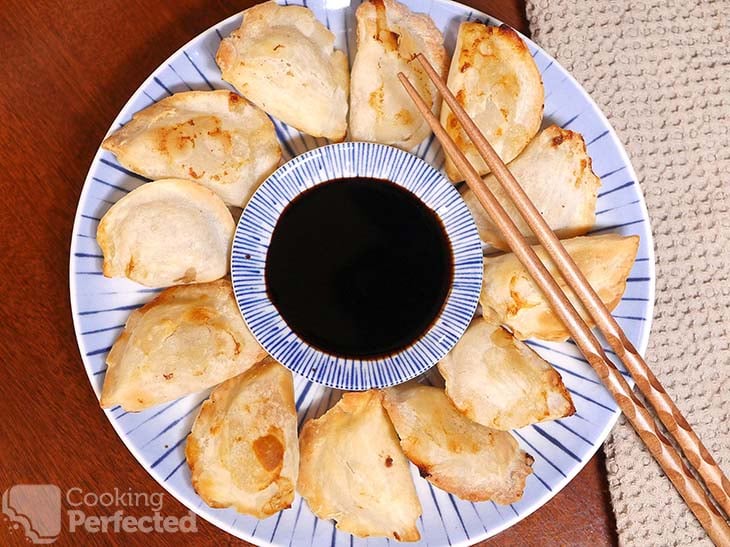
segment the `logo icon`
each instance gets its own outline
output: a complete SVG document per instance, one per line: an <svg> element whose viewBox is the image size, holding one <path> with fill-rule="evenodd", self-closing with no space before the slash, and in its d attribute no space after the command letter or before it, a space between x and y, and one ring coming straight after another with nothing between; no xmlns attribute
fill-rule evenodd
<svg viewBox="0 0 730 547"><path fill-rule="evenodd" d="M59 536L61 529L61 492L58 486L49 484L38 485L34 484L22 484L13 486L5 491L2 496L2 511L13 522L22 526L28 539L35 544L46 544L53 543Z"/></svg>

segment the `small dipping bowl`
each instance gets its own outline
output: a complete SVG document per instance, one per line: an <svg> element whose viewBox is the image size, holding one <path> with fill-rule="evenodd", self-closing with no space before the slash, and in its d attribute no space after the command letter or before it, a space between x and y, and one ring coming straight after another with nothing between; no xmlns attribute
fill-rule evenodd
<svg viewBox="0 0 730 547"><path fill-rule="evenodd" d="M282 365L312 381L341 390L355 391L386 387L405 382L429 370L451 350L467 328L476 310L482 285L483 267L482 246L473 218L458 191L442 174L417 156L389 146L362 142L347 142L320 147L297 156L276 170L256 191L241 215L233 241L231 257L231 277L237 304L248 327L261 346ZM425 331L408 344L388 354L363 357L342 356L322 350L307 342L289 326L273 302L267 289L266 264L269 247L278 221L286 207L304 192L322 183L359 177L385 180L408 190L437 215L451 248L453 267L450 287L440 311Z"/></svg>

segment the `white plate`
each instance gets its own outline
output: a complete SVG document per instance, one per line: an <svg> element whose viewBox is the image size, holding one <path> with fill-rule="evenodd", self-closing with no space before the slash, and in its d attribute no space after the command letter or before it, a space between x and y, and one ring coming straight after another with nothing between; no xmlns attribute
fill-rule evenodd
<svg viewBox="0 0 730 547"><path fill-rule="evenodd" d="M535 458L534 474L528 478L524 499L510 506L462 501L434 487L413 473L424 514L418 524L424 545L463 545L481 540L511 526L543 505L577 474L600 446L618 417L616 405L572 343L529 343L558 369L573 397L578 413L569 418L516 431L521 446ZM642 236L638 257L630 276L626 292L614 315L642 354L646 347L652 315L655 278L653 248L647 213L632 167L611 126L586 93L562 67L536 45L525 38L541 72L545 87L545 125L554 123L582 133L603 186L599 190L596 233L609 231ZM298 495L292 508L262 521L227 510L209 508L193 491L184 455L184 441L206 393L200 393L139 413L128 413L117 407L105 412L122 440L147 471L168 491L197 514L234 535L257 544L365 546L390 544L386 539L362 540L336 530L331 521L317 520ZM154 297L157 290L144 288L128 280L104 278L101 273L102 256L94 238L99 219L115 201L147 180L120 167L111 153L98 150L81 194L73 234L70 268L70 289L74 324L84 365L98 397L104 377L105 357L131 311ZM235 15L198 36L163 63L138 89L113 123L110 132L129 120L133 113L176 91L230 88L221 78L214 57L221 38L240 25L241 15ZM338 47L354 55L354 11L358 4L343 0L309 0L308 5L336 35ZM445 33L447 49L452 50L459 21L470 19L500 24L495 20L459 4L442 0L425 3L409 0L404 2L416 11L426 11ZM300 421L319 414L335 401L339 393L296 376L295 389ZM277 133L283 143L285 160L326 142L308 137L276 121ZM427 139L416 152L437 168L443 167L443 153L435 140Z"/></svg>

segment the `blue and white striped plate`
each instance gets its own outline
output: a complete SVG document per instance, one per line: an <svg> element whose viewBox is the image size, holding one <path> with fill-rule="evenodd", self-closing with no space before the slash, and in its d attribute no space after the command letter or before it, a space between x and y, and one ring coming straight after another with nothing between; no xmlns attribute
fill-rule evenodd
<svg viewBox="0 0 730 547"><path fill-rule="evenodd" d="M578 412L569 418L526 428L515 432L521 444L535 459L534 474L529 477L523 500L510 506L462 501L431 486L414 471L414 479L424 512L419 522L423 545L467 545L502 531L542 506L578 473L602 443L619 415L615 403L572 343L531 342L531 346L558 369L572 395ZM596 233L611 231L642 236L638 258L628 280L627 291L614 314L632 341L642 352L646 349L653 308L655 271L652 241L646 208L628 158L608 121L574 79L537 45L525 39L540 69L545 86L545 125L553 123L582 133L603 187L599 190ZM382 539L362 540L335 530L332 521L317 520L298 496L292 508L262 521L227 510L209 508L193 491L184 455L184 442L200 405L208 393L200 393L139 413L126 413L119 407L105 411L114 428L137 459L166 490L199 515L232 534L260 545L371 546L395 543ZM93 388L99 396L104 376L106 355L131 311L154 297L156 292L124 279L105 279L101 272L102 256L94 237L98 223L111 204L147 180L120 167L111 153L99 150L93 161L80 198L71 245L70 283L73 317L81 355ZM109 129L119 129L135 112L176 91L230 88L222 79L213 58L222 38L240 25L241 15L235 15L198 36L167 60L140 86ZM359 1L308 0L308 6L336 34L337 45L352 57L355 48L354 13ZM446 36L447 49L452 50L459 21L473 19L495 24L500 22L459 4L443 0L424 2L405 0L414 11L427 11ZM339 392L295 376L296 404L301 421L320 414L337 399ZM302 134L276 120L275 125L287 159L328 143ZM415 152L437 169L443 166L444 154L433 139L426 140Z"/></svg>
<svg viewBox="0 0 730 547"><path fill-rule="evenodd" d="M344 142L314 149L291 160L275 171L255 192L242 214L233 241L231 260L231 277L237 303L251 332L270 355L297 374L330 387L351 391L386 387L405 382L427 371L450 351L469 325L478 304L483 274L482 246L474 220L458 191L443 174L418 157L393 147L365 142ZM413 344L391 355L371 359L341 358L321 351L305 342L288 326L268 296L264 273L268 249L275 226L283 210L297 196L316 185L330 180L350 177L367 177L392 181L418 196L425 205L438 214L449 240L453 255L453 285L435 323Z"/></svg>

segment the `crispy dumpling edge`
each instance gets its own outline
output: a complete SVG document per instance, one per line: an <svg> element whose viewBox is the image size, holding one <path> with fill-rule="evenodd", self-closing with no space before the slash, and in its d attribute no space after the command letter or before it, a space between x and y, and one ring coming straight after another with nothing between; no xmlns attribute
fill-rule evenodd
<svg viewBox="0 0 730 547"><path fill-rule="evenodd" d="M234 84L228 76L235 70L239 55L238 50L232 42L236 39L243 39L242 32L247 14L254 17L258 20L267 21L275 10L282 9L304 11L312 15L315 21L331 34L333 33L318 20L312 11L308 7L297 5L280 5L272 0L253 5L242 12L244 20L240 26L235 29L222 40L215 56L216 63L221 71L222 79L230 83L245 97L245 93ZM346 139L348 131L349 110L350 70L347 54L333 46L333 55L331 60L337 70L344 74L344 82L338 81L337 84L343 84L345 100L344 126L341 132L328 134L318 131L307 131L298 128L290 119L287 124L302 132L317 138L326 138L333 142L342 142ZM265 111L262 106L251 101L255 105ZM272 113L266 112L272 115L277 116Z"/></svg>
<svg viewBox="0 0 730 547"><path fill-rule="evenodd" d="M349 414L363 406L377 404L381 409L393 433L396 446L408 466L408 459L403 452L395 429L382 404L383 395L380 390L372 389L367 391L343 393L342 398L326 412L318 418L307 420L301 429L299 436L300 450L300 471L297 486L297 490L311 509L312 505L321 506L325 504L318 496L311 496L313 492L318 490L309 483L314 479L302 471L302 465L311 458L315 447L323 436L321 432L322 426L321 420L326 417L328 413L339 406L338 412ZM421 540L421 536L416 523L419 518L415 518L412 526L402 532L398 532L398 541L408 542ZM384 537L365 530L361 533L349 532L359 537ZM409 474L418 505L418 515L422 515L422 508L410 476L410 468ZM368 395L368 401L364 403L358 399ZM307 497L302 493L303 489L308 491ZM312 512L316 514L313 508Z"/></svg>
<svg viewBox="0 0 730 547"><path fill-rule="evenodd" d="M522 147L522 151L539 132L544 112L544 87L540 73L526 45L518 33L505 23L499 26L488 25L475 21L463 21L460 25L457 34L457 43L448 69L447 82L453 71L463 72L458 66L460 49L458 49L462 26L468 25L479 25L488 29L495 29L486 31L492 33L496 32L510 40L513 46L522 52L526 52L531 62L530 69L539 84L542 98L540 102L539 113L535 112L536 122L533 127L529 128L532 136ZM444 168L450 180L455 183L464 179L447 154ZM445 102L442 108L441 124L448 129L448 120L447 115L451 113ZM521 151L505 162L507 163L519 155ZM479 174L484 175L489 173L488 169ZM451 138L455 136L449 132ZM469 143L472 142L465 136ZM460 147L463 153L465 151Z"/></svg>
<svg viewBox="0 0 730 547"><path fill-rule="evenodd" d="M562 377L554 367L526 344L512 335L509 331L502 326L492 323L481 317L476 317L469 328L477 325L481 322L489 326L500 330L510 337L515 352L522 349L530 354L530 357L534 357L544 362L549 368L540 372L544 382L553 388L546 393L548 397L552 394L558 394L567 404L565 411L559 416L552 416L548 415L540 419L518 426L524 427L538 423L560 419L573 415L576 411L573 399L564 383ZM499 427L493 423L488 424L478 420L472 404L466 405L452 397L454 389L449 390L449 384L454 382L454 375L447 365L447 360L454 358L447 356L437 364L438 370L444 380L445 385L444 389L447 396L454 406L458 410L469 419L492 429L505 431L515 429L515 427ZM549 413L549 403L546 399L545 404Z"/></svg>
<svg viewBox="0 0 730 547"><path fill-rule="evenodd" d="M370 16L364 12L371 9L375 10L375 17L378 18L378 10L387 10L393 12L396 18L407 23L414 32L418 32L425 42L431 46L424 54L436 71L442 78L446 76L448 69L448 55L445 48L443 34L438 28L428 14L413 11L407 6L396 0L367 0L359 5L356 12L357 26L357 49L359 50L364 39L361 35L360 28L362 19ZM435 116L439 116L443 99L434 87L434 101L431 109ZM387 144L409 150L418 145L418 142L408 147L407 142L385 143ZM350 131L347 135L352 139L351 128L353 123L350 123ZM350 106L350 121L353 110ZM353 83L352 77L350 83L352 89ZM353 94L351 91L350 100L352 101ZM432 133L429 128L427 135ZM374 40L380 41L379 37ZM433 85L429 82L429 86Z"/></svg>
<svg viewBox="0 0 730 547"><path fill-rule="evenodd" d="M286 506L281 506L272 511L243 511L234 503L225 503L219 502L212 498L196 479L195 469L200 465L204 448L200 444L199 440L193 436L193 430L198 421L212 423L215 427L215 404L226 398L233 387L233 382L243 381L242 375L257 374L256 367L275 366L284 367L270 357L265 357L252 367L242 373L223 382L212 390L209 398L204 401L189 434L186 438L185 453L186 462L191 472L191 479L195 492L212 508L233 508L239 513L251 515L259 519L263 519L291 507L295 496L299 467L297 462L294 471L295 475L291 483L291 497ZM288 374L281 377L287 385L283 388L288 391L291 387L292 398L289 410L296 422L296 410L294 402L293 379L292 373L287 370ZM292 446L287 446L284 450L299 450L299 439L295 436ZM283 494L288 497L288 491Z"/></svg>
<svg viewBox="0 0 730 547"><path fill-rule="evenodd" d="M119 405L129 412L138 412L164 403L165 401L139 407L121 402L114 389L110 394L111 387L108 383L114 379L113 375L108 374L111 370L120 365L120 361L124 356L131 332L135 329L137 324L149 310L174 302L178 293L210 286L215 290L222 290L222 285L227 285L226 290L232 292L230 279L224 278L209 282L175 286L168 288L138 309L131 311L120 334L113 344L106 358L107 368L100 396L99 403L102 408L108 408ZM246 371L265 358L267 354L251 334L251 341L258 349ZM244 328L248 328L244 321Z"/></svg>
<svg viewBox="0 0 730 547"><path fill-rule="evenodd" d="M186 187L181 193L194 193L195 197L187 196L192 203L205 202L209 207L210 212L214 214L215 220L222 225L217 228L222 232L230 232L230 239L232 243L235 230L235 224L230 211L221 198L211 190L195 182L184 179L168 178L148 182L131 191L111 206L103 216L97 228L96 237L97 242L102 251L103 257L102 272L106 278L124 277L149 287L159 287L165 284L150 283L138 280L129 276L130 267L128 263L123 271L113 266L109 254L115 255L114 250L116 246L116 235L108 225L115 218L109 215L114 212L118 213L121 208L127 206L134 200L135 192L141 191L146 192L153 191L154 186L160 183L171 184L177 187L181 186ZM195 279L188 281L182 279L177 285L196 283L203 283L217 280L227 275L228 264L225 271L215 279ZM230 256L230 241L226 252ZM228 256L226 263L230 260ZM180 191L179 187L176 191Z"/></svg>
<svg viewBox="0 0 730 547"><path fill-rule="evenodd" d="M533 328L526 332L515 327L513 323L503 317L489 305L485 305L483 300L484 288L480 297L480 302L484 319L491 323L503 324L509 327L515 337L519 340L524 340L530 338L535 338L540 340L561 342L566 340L571 336L566 328L549 308L543 315L550 321L550 328L543 327L542 331ZM611 312L618 306L626 290L627 278L635 262L640 243L640 236L635 234L625 235L612 233L599 236L577 236L583 238L617 237L635 242L635 248L628 266L627 274L618 280L619 289L613 299L604 303ZM593 325L592 319L586 318L589 326ZM522 271L524 269L518 261L518 266ZM489 258L485 256L485 267ZM497 259L509 255L500 255ZM540 247L538 244L532 247Z"/></svg>
<svg viewBox="0 0 730 547"><path fill-rule="evenodd" d="M509 483L513 484L511 490L498 493L489 496L470 487L467 480L456 480L439 473L433 469L433 464L419 459L413 451L407 451L402 438L399 440L406 456L418 469L421 476L437 487L464 500L473 502L490 501L506 505L520 500L523 496L527 478L533 473L532 466L534 458L522 449L517 441L509 432L490 428L471 420L458 410L444 392L446 403L452 406L453 410L467 422L473 422L477 427L486 429L498 436L507 435L517 448L517 454L522 456L513 462L519 466L511 470ZM385 393L383 401L384 406L395 427L391 412L403 413L398 402L389 402L389 394ZM422 385L424 387L442 390L433 386Z"/></svg>
<svg viewBox="0 0 730 547"><path fill-rule="evenodd" d="M553 228L560 239L568 239L586 234L595 223L595 216L596 193L601 184L601 179L593 172L592 159L588 153L583 136L579 133L554 125L550 125L538 134L525 148L522 153L544 134L552 140L552 145L556 147L565 146L577 146L582 148L585 163L578 178L579 183L588 185L593 194L593 206L590 214L583 219L580 225L557 229ZM510 247L500 232L483 209L473 192L470 198L478 209L472 212L478 227L480 237L483 241L504 252L510 252ZM537 240L525 223L524 229L520 231L527 237L530 244L536 244ZM522 152L510 164L520 159ZM492 173L487 175L483 178L493 177ZM467 187L463 192L472 192Z"/></svg>
<svg viewBox="0 0 730 547"><path fill-rule="evenodd" d="M147 131L152 124L162 115L171 110L181 107L187 108L186 100L194 94L213 94L226 95L229 102L245 102L247 106L253 109L270 132L273 139L271 143L276 145L276 157L272 156L271 162L272 167L258 182L252 184L253 190L280 165L282 156L281 144L276 136L274 125L270 118L258 107L233 91L218 89L207 91L186 91L178 92L134 113L130 122L107 135L101 145L102 148L113 153L124 167L141 175L156 180L179 178L200 184L216 193L228 205L240 207L246 203L232 203L216 190L219 185L225 188L229 183L214 185L202 182L196 176L186 177L173 176L153 177L145 173L145 169L139 169L137 165L132 165L129 161L125 162L119 157L125 142L130 136L130 132L134 136L141 131Z"/></svg>

